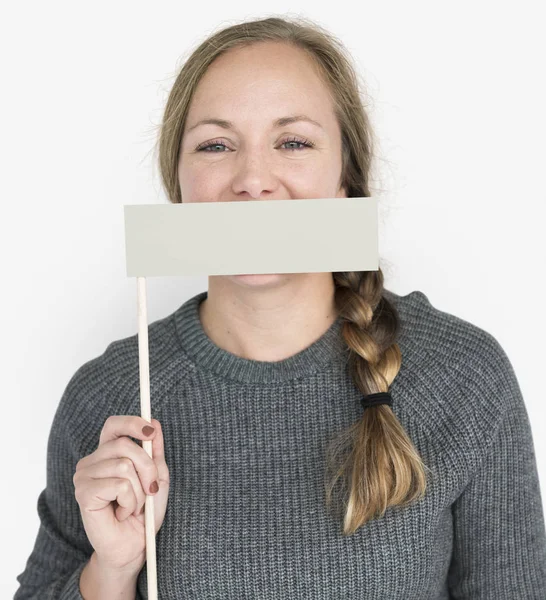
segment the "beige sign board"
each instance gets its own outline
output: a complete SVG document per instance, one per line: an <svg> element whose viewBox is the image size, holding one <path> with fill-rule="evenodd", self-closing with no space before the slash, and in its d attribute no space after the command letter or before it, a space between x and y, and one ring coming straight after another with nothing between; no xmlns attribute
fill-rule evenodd
<svg viewBox="0 0 546 600"><path fill-rule="evenodd" d="M127 277L218 275L327 272L378 270L377 197L353 197L349 198L233 201L225 202L201 202L174 204L124 205Z"/></svg>

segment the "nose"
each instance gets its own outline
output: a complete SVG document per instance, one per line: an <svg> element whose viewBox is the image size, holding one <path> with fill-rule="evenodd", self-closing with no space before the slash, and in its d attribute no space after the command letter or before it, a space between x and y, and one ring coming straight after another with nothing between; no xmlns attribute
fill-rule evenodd
<svg viewBox="0 0 546 600"><path fill-rule="evenodd" d="M235 170L232 181L232 191L238 197L245 196L255 199L262 197L268 197L276 192L278 187L278 178L275 176L272 165L266 156L256 151L246 154L240 153L237 158Z"/></svg>

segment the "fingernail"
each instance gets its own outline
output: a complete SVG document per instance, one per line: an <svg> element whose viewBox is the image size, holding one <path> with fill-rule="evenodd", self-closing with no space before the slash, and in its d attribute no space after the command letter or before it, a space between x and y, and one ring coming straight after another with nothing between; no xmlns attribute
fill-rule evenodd
<svg viewBox="0 0 546 600"><path fill-rule="evenodd" d="M147 436L150 436L155 430L153 427L149 426L144 426L142 429L143 434Z"/></svg>
<svg viewBox="0 0 546 600"><path fill-rule="evenodd" d="M153 494L157 493L159 488L157 481L155 481L151 484L150 489L150 493Z"/></svg>

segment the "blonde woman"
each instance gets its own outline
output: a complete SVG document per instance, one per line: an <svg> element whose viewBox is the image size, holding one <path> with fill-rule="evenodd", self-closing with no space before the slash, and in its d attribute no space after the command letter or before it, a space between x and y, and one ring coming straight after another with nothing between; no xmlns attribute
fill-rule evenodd
<svg viewBox="0 0 546 600"><path fill-rule="evenodd" d="M401 296L384 287L382 271L253 275L209 277L208 289L183 303L173 314L149 326L153 431L140 416L137 336L118 340L76 372L63 395L50 433L47 486L38 499L41 528L14 599L146 598L145 539L143 507L147 493L155 493L159 598L166 599L323 599L440 600L449 598L510 600L546 598L546 533L531 430L518 382L506 354L491 333L434 307L420 290ZM170 202L217 202L368 196L374 140L354 69L342 45L322 28L302 19L269 18L225 27L198 46L180 71L168 99L159 137L159 162L163 183ZM138 441L153 439L153 460L147 456ZM369 396L382 401L365 405Z"/></svg>

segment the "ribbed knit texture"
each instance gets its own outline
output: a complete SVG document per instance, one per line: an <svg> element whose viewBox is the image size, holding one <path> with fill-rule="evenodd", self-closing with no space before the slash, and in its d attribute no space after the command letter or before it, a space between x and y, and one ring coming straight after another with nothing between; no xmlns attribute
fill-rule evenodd
<svg viewBox="0 0 546 600"><path fill-rule="evenodd" d="M317 340L295 356L274 363L243 359L216 346L202 328L197 309L207 290L189 299L172 314L149 325L150 379L152 415L162 423L171 484L166 517L156 538L158 599L371 600L546 600L546 531L531 429L525 405L511 363L496 339L483 329L433 306L420 290L402 296L385 289L385 296L396 304L401 319L400 346L403 364L390 389L394 411L430 470L426 497L404 510L388 509L384 516L366 524L349 537L341 535L341 525L326 509L323 489L326 442L361 418L360 394L348 373L346 347L340 335L340 318ZM140 415L138 340L137 335L112 342L101 355L82 365L69 381L55 414L48 442L47 484L36 502L41 525L14 599L81 600L79 577L93 550L86 536L74 492L73 477L78 460L96 450L104 421L111 415ZM147 598L146 563L139 576L137 600Z"/></svg>

